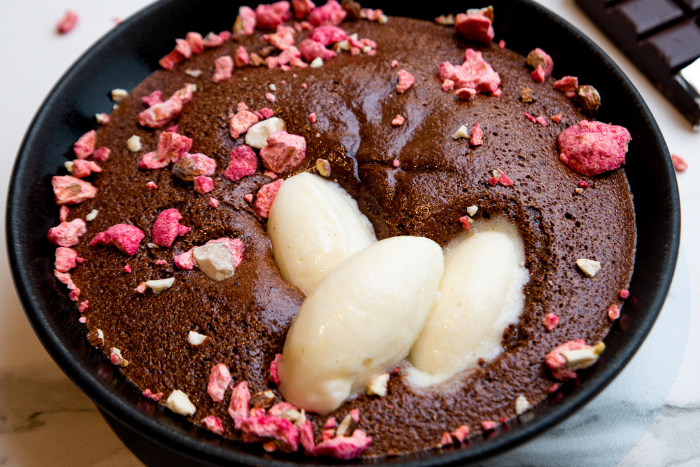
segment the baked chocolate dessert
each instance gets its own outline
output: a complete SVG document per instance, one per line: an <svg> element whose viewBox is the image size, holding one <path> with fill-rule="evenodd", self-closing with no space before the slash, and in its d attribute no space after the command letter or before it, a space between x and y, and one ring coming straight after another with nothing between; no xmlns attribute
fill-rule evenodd
<svg viewBox="0 0 700 467"><path fill-rule="evenodd" d="M63 177L53 179L59 205L78 204L62 211L62 224L48 235L57 245L57 277L69 286L87 325L88 337L147 396L221 435L242 442L261 442L264 449L348 458L402 455L483 435L557 391L559 385L593 362L619 310L633 270L636 231L631 192L622 169L629 134L615 126L586 122L596 107L594 92L568 78L553 83L551 60L542 50L526 58L494 43L490 9L458 15L457 28L365 10L353 19L357 4L341 9L334 1L313 11L307 2L293 2L299 15L313 24L290 19L289 4L256 10L257 29L251 30L250 14L243 8L231 41L226 35L190 36L161 62L167 69L156 71L121 100L105 125L75 144L78 159L69 165L73 177L90 176L90 185ZM452 383L421 388L412 382L407 361L391 369L378 390L358 394L326 413L307 413L284 403L277 370L289 330L307 295L280 274L266 222L281 181L305 172L333 180L355 200L379 241L400 236L424 237L445 248L468 228L506 220L521 236L527 273L518 320L502 329L501 353L449 378ZM459 74L471 70L479 76L474 86L459 86L470 79ZM262 137L260 155L249 147ZM569 352L586 351L577 364ZM273 29L283 20L298 27Z"/></svg>

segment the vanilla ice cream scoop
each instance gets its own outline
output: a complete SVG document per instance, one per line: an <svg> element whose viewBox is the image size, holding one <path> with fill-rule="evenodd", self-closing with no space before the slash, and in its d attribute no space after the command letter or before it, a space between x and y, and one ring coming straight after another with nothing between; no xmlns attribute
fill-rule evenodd
<svg viewBox="0 0 700 467"><path fill-rule="evenodd" d="M338 184L326 180L319 176L308 173L301 173L288 179L281 185L269 212L267 231L272 244L274 258L281 274L288 282L298 287L307 294L335 267L346 258L377 241L371 224L359 210L355 201Z"/></svg>
<svg viewBox="0 0 700 467"><path fill-rule="evenodd" d="M505 327L517 321L524 305L523 286L527 283L529 275L524 263L525 259L523 242L516 228L503 219L495 219L488 222L483 221L473 224L471 232L453 241L445 250L445 272L439 287L441 298L427 319L425 326L410 352L408 360L418 371L409 371L412 384L420 386L428 386L443 381L460 372L477 366L479 357L490 361L502 351L501 341Z"/></svg>
<svg viewBox="0 0 700 467"><path fill-rule="evenodd" d="M364 393L374 377L389 370L405 357L421 330L428 314L436 302L439 283L443 273L443 255L441 247L431 240L420 237L392 237L376 243L350 257L328 274L304 301L289 331L278 368L281 382L280 389L286 401L307 411L325 414L340 406L349 397L357 393Z"/></svg>

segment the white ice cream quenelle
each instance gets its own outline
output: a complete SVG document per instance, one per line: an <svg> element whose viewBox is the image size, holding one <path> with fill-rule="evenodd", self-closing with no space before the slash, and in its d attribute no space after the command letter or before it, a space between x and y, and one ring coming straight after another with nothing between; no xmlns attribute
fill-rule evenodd
<svg viewBox="0 0 700 467"><path fill-rule="evenodd" d="M346 258L376 242L373 228L367 219L359 210L355 201L338 184L326 180L319 176L307 173L301 173L288 179L281 185L269 212L267 231L273 246L274 259L283 277L308 295L326 275Z"/></svg>
<svg viewBox="0 0 700 467"><path fill-rule="evenodd" d="M376 243L347 259L325 277L303 303L288 333L279 367L282 393L286 401L307 411L325 414L341 405L351 395L365 392L369 384L376 376L389 370L407 355L437 299L438 286L443 273L443 252L434 241L420 237L392 237Z"/></svg>
<svg viewBox="0 0 700 467"><path fill-rule="evenodd" d="M413 384L424 387L441 382L460 372L476 367L479 357L490 361L502 351L501 342L505 327L517 321L524 305L523 286L527 283L529 275L524 263L525 259L523 242L516 228L504 219L495 218L488 222L482 221L473 224L470 233L459 236L445 248L445 272L440 284L441 299L429 316L423 330L411 350L408 359L415 368L410 371L410 379Z"/></svg>

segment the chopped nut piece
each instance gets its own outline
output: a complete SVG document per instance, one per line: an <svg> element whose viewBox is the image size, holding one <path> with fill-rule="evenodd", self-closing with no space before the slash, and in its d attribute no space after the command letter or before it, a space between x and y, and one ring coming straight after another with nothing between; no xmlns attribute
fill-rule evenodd
<svg viewBox="0 0 700 467"><path fill-rule="evenodd" d="M601 268L601 263L597 261L581 258L576 261L576 263L579 268L586 276L590 277L594 277Z"/></svg>
<svg viewBox="0 0 700 467"><path fill-rule="evenodd" d="M126 367L129 363L129 361L123 358L120 349L112 347L110 350L109 358L112 364L116 366Z"/></svg>
<svg viewBox="0 0 700 467"><path fill-rule="evenodd" d="M155 249L159 248L159 245L150 242L146 244L149 249Z"/></svg>
<svg viewBox="0 0 700 467"><path fill-rule="evenodd" d="M97 348L104 346L104 335L102 329L94 329L88 332L86 337L91 345Z"/></svg>
<svg viewBox="0 0 700 467"><path fill-rule="evenodd" d="M196 408L190 401L187 395L183 392L179 390L174 390L169 396L166 402L165 407L176 413L184 416L188 416L192 415L196 412Z"/></svg>
<svg viewBox="0 0 700 467"><path fill-rule="evenodd" d="M276 85L271 83L268 87L269 87L270 91L275 92L277 91L277 89Z"/></svg>
<svg viewBox="0 0 700 467"><path fill-rule="evenodd" d="M573 350L565 350L560 352L560 355L566 359L565 369L572 371L576 371L582 369L588 368L597 362L600 355L605 349L605 343L600 342L593 347Z"/></svg>
<svg viewBox="0 0 700 467"><path fill-rule="evenodd" d="M128 150L132 152L136 152L140 151L142 147L140 137L136 135L132 135L127 141L127 146Z"/></svg>
<svg viewBox="0 0 700 467"><path fill-rule="evenodd" d="M309 66L312 68L318 68L322 66L323 66L323 59L320 57L316 57L310 64Z"/></svg>
<svg viewBox="0 0 700 467"><path fill-rule="evenodd" d="M530 88L524 87L522 90L521 97L521 101L524 103L530 103L535 101L536 100L534 97Z"/></svg>
<svg viewBox="0 0 700 467"><path fill-rule="evenodd" d="M110 120L110 116L104 113L99 113L95 115L95 116L97 123L101 125L106 125Z"/></svg>
<svg viewBox="0 0 700 467"><path fill-rule="evenodd" d="M467 213L472 217L477 213L478 209L479 208L475 205L472 205L467 208Z"/></svg>
<svg viewBox="0 0 700 467"><path fill-rule="evenodd" d="M210 339L206 336L193 331L189 331L188 336L188 343L193 346L196 347L202 346L206 342Z"/></svg>
<svg viewBox="0 0 700 467"><path fill-rule="evenodd" d="M257 393L252 396L250 400L250 404L255 408L260 408L267 409L273 406L274 402L275 396L274 392L269 390Z"/></svg>
<svg viewBox="0 0 700 467"><path fill-rule="evenodd" d="M175 279L176 278L173 277L169 278L156 280L152 280L146 281L146 286L150 288L156 294L160 294L165 290L170 288L174 283Z"/></svg>
<svg viewBox="0 0 700 467"><path fill-rule="evenodd" d="M129 95L127 91L123 89L118 88L111 91L111 100L115 102L120 102Z"/></svg>
<svg viewBox="0 0 700 467"><path fill-rule="evenodd" d="M537 48L529 52L526 60L528 65L536 69L540 66L545 74L540 82L543 82L545 77L550 76L553 70L553 61L551 57L545 52L541 48Z"/></svg>
<svg viewBox="0 0 700 467"><path fill-rule="evenodd" d="M253 148L260 149L267 145L267 139L272 134L280 131L284 131L286 127L284 121L277 117L272 117L257 123L250 127L246 135L245 144Z"/></svg>
<svg viewBox="0 0 700 467"><path fill-rule="evenodd" d="M593 86L588 85L578 86L575 92L574 99L575 103L583 109L584 113L590 114L595 113L601 105L601 99L599 93Z"/></svg>
<svg viewBox="0 0 700 467"><path fill-rule="evenodd" d="M65 167L68 171L68 172L72 174L73 172L74 166L74 162L72 161L67 161L63 163Z"/></svg>
<svg viewBox="0 0 700 467"><path fill-rule="evenodd" d="M453 139L457 139L464 138L469 139L469 131L466 126L467 125L462 125L452 136Z"/></svg>
<svg viewBox="0 0 700 467"><path fill-rule="evenodd" d="M316 167L320 175L324 177L329 177L331 173L331 168L330 164L327 160L318 158L316 162Z"/></svg>
<svg viewBox="0 0 700 467"><path fill-rule="evenodd" d="M453 14L449 14L447 15L440 15L439 17L435 18L435 23L441 25L447 26L451 26L455 24L455 19Z"/></svg>
<svg viewBox="0 0 700 467"><path fill-rule="evenodd" d="M197 69L191 70L193 69L188 69L184 72L190 76L197 78L202 75L202 70Z"/></svg>
<svg viewBox="0 0 700 467"><path fill-rule="evenodd" d="M358 427L356 420L352 417L351 413L345 416L345 417L338 427L336 433L336 437L351 436Z"/></svg>
<svg viewBox="0 0 700 467"><path fill-rule="evenodd" d="M199 269L207 275L211 279L218 282L222 281L233 276L235 272L234 259L225 244L221 243L210 244L194 248L193 253L194 258Z"/></svg>
<svg viewBox="0 0 700 467"><path fill-rule="evenodd" d="M360 19L361 15L361 4L353 0L342 0L341 5L347 13L347 18L354 20Z"/></svg>
<svg viewBox="0 0 700 467"><path fill-rule="evenodd" d="M522 395L521 395L516 398L515 403L515 411L517 415L520 415L526 412L530 409L530 404L526 397Z"/></svg>
<svg viewBox="0 0 700 467"><path fill-rule="evenodd" d="M372 379L368 387L367 392L368 395L376 395L380 397L383 397L387 395L387 387L390 376L387 372L379 375Z"/></svg>

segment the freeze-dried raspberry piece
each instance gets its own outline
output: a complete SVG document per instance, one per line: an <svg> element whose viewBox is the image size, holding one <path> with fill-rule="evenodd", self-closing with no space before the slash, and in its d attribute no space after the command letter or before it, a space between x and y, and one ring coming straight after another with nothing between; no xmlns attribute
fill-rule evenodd
<svg viewBox="0 0 700 467"><path fill-rule="evenodd" d="M207 429L212 432L219 435L224 435L224 430L223 425L220 419L214 415L210 415L201 420L202 425Z"/></svg>
<svg viewBox="0 0 700 467"><path fill-rule="evenodd" d="M314 26L333 25L338 25L344 20L347 15L347 13L336 0L328 0L324 6L315 8L310 12L308 21Z"/></svg>
<svg viewBox="0 0 700 467"><path fill-rule="evenodd" d="M70 208L66 206L61 206L59 210L59 218L60 222L64 222L67 221L67 218L70 212Z"/></svg>
<svg viewBox="0 0 700 467"><path fill-rule="evenodd" d="M400 115L398 115L392 120L391 125L394 126L401 126L405 121L404 117Z"/></svg>
<svg viewBox="0 0 700 467"><path fill-rule="evenodd" d="M620 309L614 304L609 307L608 312L608 316L611 321L613 321L617 320L620 316Z"/></svg>
<svg viewBox="0 0 700 467"><path fill-rule="evenodd" d="M292 0L291 4L292 3L294 11L295 18L301 20L305 19L316 6L311 0Z"/></svg>
<svg viewBox="0 0 700 467"><path fill-rule="evenodd" d="M320 43L309 39L305 39L299 44L299 49L304 59L308 62L310 62L319 57L324 60L328 60L337 56L336 52L325 47Z"/></svg>
<svg viewBox="0 0 700 467"><path fill-rule="evenodd" d="M73 145L73 150L78 159L85 159L94 153L95 145L96 134L95 130L90 130L79 138Z"/></svg>
<svg viewBox="0 0 700 467"><path fill-rule="evenodd" d="M271 363L270 368L270 373L269 380L275 384L279 386L281 381L279 376L278 367L280 361L282 357L282 354L276 354L275 357Z"/></svg>
<svg viewBox="0 0 700 467"><path fill-rule="evenodd" d="M238 16L236 19L233 30L235 36L240 35L250 35L254 34L257 20L255 11L245 5L239 8ZM218 36L222 36L221 32ZM222 37L224 40L228 39Z"/></svg>
<svg viewBox="0 0 700 467"><path fill-rule="evenodd" d="M577 77L569 76L565 76L559 80L555 81L554 85L555 89L565 92L575 92L579 85Z"/></svg>
<svg viewBox="0 0 700 467"><path fill-rule="evenodd" d="M451 431L451 436L457 440L461 443L464 443L470 431L469 427L467 425L463 425L452 432Z"/></svg>
<svg viewBox="0 0 700 467"><path fill-rule="evenodd" d="M561 122L561 121L563 117L562 113L558 113L560 114L554 115L550 117L553 122L557 123Z"/></svg>
<svg viewBox="0 0 700 467"><path fill-rule="evenodd" d="M142 230L135 226L126 224L117 224L104 231L97 234L88 245L92 246L99 245L112 245L116 247L121 251L131 256L135 254L138 249L140 242L145 236Z"/></svg>
<svg viewBox="0 0 700 467"><path fill-rule="evenodd" d="M71 10L67 10L65 14L59 21L57 25L57 32L60 34L65 34L71 31L75 26L79 18L78 14Z"/></svg>
<svg viewBox="0 0 700 467"><path fill-rule="evenodd" d="M472 49L467 49L465 53L465 62L460 66L455 66L448 62L444 62L440 65L439 76L443 82L448 79L454 82L457 89L466 88L474 89L478 92L496 92L501 82L500 77L486 61L484 61L481 52L477 52Z"/></svg>
<svg viewBox="0 0 700 467"><path fill-rule="evenodd" d="M228 410L229 415L233 420L235 429L240 430L243 422L249 418L250 408L250 400L251 396L246 380L236 385L232 390L231 401Z"/></svg>
<svg viewBox="0 0 700 467"><path fill-rule="evenodd" d="M309 118L310 123L315 124L317 120L317 117L315 113L310 113L308 118Z"/></svg>
<svg viewBox="0 0 700 467"><path fill-rule="evenodd" d="M62 283L66 285L69 291L69 298L73 301L77 302L81 291L74 283L71 278L71 274L66 272L61 272L57 270L54 270L54 274L57 279Z"/></svg>
<svg viewBox="0 0 700 467"><path fill-rule="evenodd" d="M673 165L676 172L679 173L683 172L688 169L688 164L679 156L675 155L671 155Z"/></svg>
<svg viewBox="0 0 700 467"><path fill-rule="evenodd" d="M545 74L544 70L541 65L538 65L536 69L531 73L531 76L533 80L539 83L544 83L545 79Z"/></svg>
<svg viewBox="0 0 700 467"><path fill-rule="evenodd" d="M247 110L237 112L231 119L230 124L230 133L233 138L236 139L247 132L249 128L260 121L259 117L253 113Z"/></svg>
<svg viewBox="0 0 700 467"><path fill-rule="evenodd" d="M72 176L79 178L84 178L88 176L93 173L98 173L103 171L95 162L84 160L78 159L73 162L73 167Z"/></svg>
<svg viewBox="0 0 700 467"><path fill-rule="evenodd" d="M547 122L544 116L539 116L534 120L542 126L545 127L547 126Z"/></svg>
<svg viewBox="0 0 700 467"><path fill-rule="evenodd" d="M258 192L255 200L254 207L257 213L263 218L267 218L269 214L269 210L279 189L280 185L285 180L281 179L274 182L262 186Z"/></svg>
<svg viewBox="0 0 700 467"><path fill-rule="evenodd" d="M455 95L459 98L463 100L471 100L475 98L478 93L475 89L466 87L468 88L462 88L458 89L455 91Z"/></svg>
<svg viewBox="0 0 700 467"><path fill-rule="evenodd" d="M230 79L232 75L233 65L234 67L233 59L229 56L221 56L215 60L215 70L212 79L214 83L218 83L224 80Z"/></svg>
<svg viewBox="0 0 700 467"><path fill-rule="evenodd" d="M131 273L132 271L132 267L131 269L130 265L125 265L124 267L124 271L127 273Z"/></svg>
<svg viewBox="0 0 700 467"><path fill-rule="evenodd" d="M466 14L462 13L458 14L455 18L455 28L457 32L467 39L479 42L488 45L493 40L495 33L492 25L493 17L493 9L489 7L480 10L476 9L468 10Z"/></svg>
<svg viewBox="0 0 700 467"><path fill-rule="evenodd" d="M260 111L261 115L262 114L265 119L270 118L274 115L274 111L272 109L268 108L264 108L260 109Z"/></svg>
<svg viewBox="0 0 700 467"><path fill-rule="evenodd" d="M211 197L208 200L208 204L212 207L216 209L219 205L219 201L215 198Z"/></svg>
<svg viewBox="0 0 700 467"><path fill-rule="evenodd" d="M232 257L234 262L234 266L237 267L242 263L245 246L242 241L238 239L233 239L224 237L217 239L208 241L206 245L221 243L225 245Z"/></svg>
<svg viewBox="0 0 700 467"><path fill-rule="evenodd" d="M551 57L545 52L541 48L537 48L528 53L527 59L527 64L531 66L536 69L541 66L544 73L544 77L547 77L551 75L553 70L553 61Z"/></svg>
<svg viewBox="0 0 700 467"><path fill-rule="evenodd" d="M625 157L631 137L630 133L624 127L597 122L582 120L576 125L565 130L560 134L558 139L561 161L574 171L583 175L592 176L608 171L616 169L625 163Z"/></svg>
<svg viewBox="0 0 700 467"><path fill-rule="evenodd" d="M243 178L254 174L257 169L257 156L253 150L248 145L242 145L233 150L230 154L230 161L224 173L224 177L234 182Z"/></svg>
<svg viewBox="0 0 700 467"><path fill-rule="evenodd" d="M449 432L443 432L440 442L440 446L445 447L450 445L453 444L453 440Z"/></svg>
<svg viewBox="0 0 700 467"><path fill-rule="evenodd" d="M159 133L159 140L157 148L158 157L169 162L177 162L182 157L184 157L192 146L192 139L179 134L174 131L168 131Z"/></svg>
<svg viewBox="0 0 700 467"><path fill-rule="evenodd" d="M138 114L138 120L140 125L152 128L160 128L166 125L179 115L183 107L183 102L177 95L173 95L166 101L152 106Z"/></svg>
<svg viewBox="0 0 700 467"><path fill-rule="evenodd" d="M272 46L280 50L284 50L295 44L294 43L294 35L295 31L294 28L281 24L276 27L276 32L273 34L266 34L261 36L261 39L267 42Z"/></svg>
<svg viewBox="0 0 700 467"><path fill-rule="evenodd" d="M147 285L146 282L141 282L134 290L136 293L143 294L145 293L147 289Z"/></svg>
<svg viewBox="0 0 700 467"><path fill-rule="evenodd" d="M483 144L482 140L483 132L481 128L479 123L476 123L470 132L470 145L475 146L481 145Z"/></svg>
<svg viewBox="0 0 700 467"><path fill-rule="evenodd" d="M463 216L459 218L460 223L462 224L463 230L467 231L470 229L471 225L470 218L467 216Z"/></svg>
<svg viewBox="0 0 700 467"><path fill-rule="evenodd" d="M55 197L55 201L57 205L62 205L67 204L72 205L79 204L88 199L96 197L97 189L92 184L71 176L54 176L52 179L52 184Z"/></svg>
<svg viewBox="0 0 700 467"><path fill-rule="evenodd" d="M279 25L289 20L292 16L290 9L290 3L287 1L280 1L272 4L260 4L255 10L255 16L258 27L262 29L273 30Z"/></svg>
<svg viewBox="0 0 700 467"><path fill-rule="evenodd" d="M320 456L328 456L336 459L347 460L357 458L367 449L371 443L372 439L366 436L364 430L356 429L351 437L339 436L328 440L324 440L315 447L314 452Z"/></svg>
<svg viewBox="0 0 700 467"><path fill-rule="evenodd" d="M277 445L283 452L295 452L298 450L299 432L291 421L282 418L271 416L259 415L249 417L241 423L241 429L243 441L247 443L256 442L268 439L272 439L277 441Z"/></svg>
<svg viewBox="0 0 700 467"><path fill-rule="evenodd" d="M199 193L205 194L212 191L214 188L213 180L209 177L203 176L198 176L194 178L194 190Z"/></svg>
<svg viewBox="0 0 700 467"><path fill-rule="evenodd" d="M190 45L186 40L177 38L179 39L176 39L176 45L175 50L181 54L185 59L189 59L192 55L192 51Z"/></svg>
<svg viewBox="0 0 700 467"><path fill-rule="evenodd" d="M300 164L306 155L306 142L304 137L290 134L285 131L278 131L270 135L267 139L267 145L260 150L260 155L264 166L268 169L276 173L280 173L293 168Z"/></svg>
<svg viewBox="0 0 700 467"><path fill-rule="evenodd" d="M454 89L455 83L450 79L445 79L441 87L442 91L446 92Z"/></svg>
<svg viewBox="0 0 700 467"><path fill-rule="evenodd" d="M534 123L536 123L537 122L535 118L535 117L530 114L526 112L524 112L524 116L529 120Z"/></svg>
<svg viewBox="0 0 700 467"><path fill-rule="evenodd" d="M142 102L143 102L150 107L156 104L162 103L162 93L160 90L156 90L150 94L141 98Z"/></svg>
<svg viewBox="0 0 700 467"><path fill-rule="evenodd" d="M379 9L374 9L365 8L361 9L361 17L370 21L379 21L379 20L383 14L383 10Z"/></svg>
<svg viewBox="0 0 700 467"><path fill-rule="evenodd" d="M71 249L66 247L60 247L56 248L55 257L55 269L61 272L67 272L76 266L76 261L77 253Z"/></svg>
<svg viewBox="0 0 700 467"><path fill-rule="evenodd" d="M547 354L544 361L552 373L553 377L559 380L564 381L576 378L577 375L575 371L568 370L566 369L567 359L561 355L561 351L567 351L583 349L589 349L592 347L587 345L582 339L569 341L557 347Z"/></svg>
<svg viewBox="0 0 700 467"><path fill-rule="evenodd" d="M148 181L146 184L146 188L150 191L152 191L158 189L158 187L156 183L152 181Z"/></svg>
<svg viewBox="0 0 700 467"><path fill-rule="evenodd" d="M202 42L203 46L210 48L218 47L224 43L224 39L219 35L213 32L209 32L204 38Z"/></svg>
<svg viewBox="0 0 700 467"><path fill-rule="evenodd" d="M229 371L225 364L219 363L212 368L210 372L207 391L214 402L221 402L224 398L225 392L231 382L231 376Z"/></svg>
<svg viewBox="0 0 700 467"><path fill-rule="evenodd" d="M86 300L80 303L78 308L80 313L83 313L89 309L89 302L90 301Z"/></svg>
<svg viewBox="0 0 700 467"><path fill-rule="evenodd" d="M310 39L320 43L325 46L328 46L332 44L346 40L348 37L346 32L340 27L329 25L324 26L320 26L316 28L308 35L308 39Z"/></svg>
<svg viewBox="0 0 700 467"><path fill-rule="evenodd" d="M167 248L171 247L177 236L182 236L191 231L191 227L183 226L179 222L182 218L182 216L177 209L167 209L160 213L154 223L152 230L152 237L153 243Z"/></svg>
<svg viewBox="0 0 700 467"><path fill-rule="evenodd" d="M96 161L101 161L103 162L109 159L109 158L111 151L108 147L102 147L94 151L93 155L93 159Z"/></svg>
<svg viewBox="0 0 700 467"><path fill-rule="evenodd" d="M174 255L173 258L175 264L178 268L186 270L191 270L195 267L195 262L193 254L193 248L186 252L179 255Z"/></svg>
<svg viewBox="0 0 700 467"><path fill-rule="evenodd" d="M311 422L308 418L306 421L298 427L299 431L299 442L302 446L306 452L313 455L315 452L315 447L314 445L315 439Z"/></svg>
<svg viewBox="0 0 700 467"><path fill-rule="evenodd" d="M171 70L175 64L180 62L184 60L184 58L181 53L176 50L173 50L168 54L160 59L158 63L163 68L167 70Z"/></svg>
<svg viewBox="0 0 700 467"><path fill-rule="evenodd" d="M550 331L558 326L559 322L559 318L556 314L552 313L548 313L543 319L543 323L547 331Z"/></svg>
<svg viewBox="0 0 700 467"><path fill-rule="evenodd" d="M398 73L398 82L396 86L396 91L402 94L412 87L415 81L415 79L413 75L405 70L401 69Z"/></svg>
<svg viewBox="0 0 700 467"><path fill-rule="evenodd" d="M202 35L196 32L188 32L185 39L189 45L191 50L193 54L198 54L204 52L204 47Z"/></svg>
<svg viewBox="0 0 700 467"><path fill-rule="evenodd" d="M234 59L236 67L241 67L249 65L250 61L249 54L243 46L239 46L236 51Z"/></svg>

